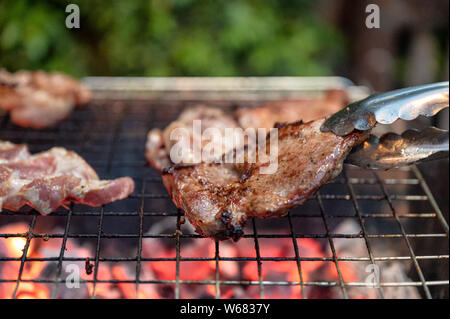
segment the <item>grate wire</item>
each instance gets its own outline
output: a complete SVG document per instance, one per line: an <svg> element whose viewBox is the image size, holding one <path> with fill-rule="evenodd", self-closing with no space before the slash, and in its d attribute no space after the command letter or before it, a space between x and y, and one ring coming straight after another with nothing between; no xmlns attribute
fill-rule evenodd
<svg viewBox="0 0 450 319"><path fill-rule="evenodd" d="M361 229L361 233L364 239L364 240L367 250L372 265L376 265L374 258L374 257L368 237L366 228L364 224L364 220L362 218L361 214L361 210L356 199L356 195L352 186L352 185L347 182L347 187L351 195L352 201L353 206ZM378 286L379 294L382 299L384 299L384 295L382 287ZM348 179L344 170L343 174L345 179L348 180Z"/></svg>
<svg viewBox="0 0 450 319"><path fill-rule="evenodd" d="M34 153L58 145L74 149L107 178L117 174L117 168L125 169L142 187L125 201L137 201L135 208L131 204L112 208L107 205L92 211L73 204L66 210L60 210L42 218L34 210L16 212L4 211L0 213L0 225L15 219L30 219L27 233L0 232L0 240L11 238L26 238L26 244L20 257L0 256L0 263L21 262L16 278L0 278L0 284L15 284L11 298L19 297L20 283L39 283L51 285L51 298L57 298L58 284L65 283L62 277L63 263L68 262L83 262L86 258L65 256L68 240L95 240L93 256L86 256L94 261L93 277L80 281L92 285L91 297L96 298L97 284L134 284L137 297L141 285L174 285L174 298L183 298L181 285L212 285L215 289L214 298L223 298L222 292L229 286L256 286L260 297L264 298L269 287L298 286L303 297L307 296L307 289L314 287L337 287L345 298L349 298L348 290L352 287L367 287L365 282L349 282L344 280L340 266L340 262L365 262L372 263L398 261L413 263L420 280L405 282L381 282L378 288L379 296L383 298L383 289L389 287L422 287L426 298L433 297L430 287L449 288L448 276L428 281L418 261L449 261L448 249L440 253L415 253L411 240L431 240L437 247L448 241L448 224L419 169L414 166L399 171L411 171L414 176L397 178L393 174L384 179L377 172L368 177L350 177L345 172L331 184L345 186L350 194L341 194L322 190L309 200L318 204L319 209L312 214L301 211L291 212L284 217L287 222L287 233L262 232L253 219L249 231L242 238L253 241L254 257L237 256L231 257L222 256L221 243L214 243L214 255L209 257L184 257L181 253L181 240L207 241L195 233L181 233L181 219L185 217L182 211L174 209L158 175L146 166L143 156L144 138L149 127L165 127L175 115L170 109L179 109L179 104L162 104L158 102L112 101L95 101L91 107L78 110L55 130L34 131L21 129L11 124L7 115L0 120L0 139L26 143ZM258 280L233 280L221 277L222 262L252 262L257 264ZM269 280L263 277L264 262L295 262L298 281ZM332 262L338 274L338 281L306 280L302 267L303 262ZM99 279L99 265L105 263L135 263L135 278L125 280ZM216 267L212 278L200 280L181 280L180 267L183 262L212 262ZM159 278L145 280L141 279L143 262L161 262L166 261L175 262L175 278L166 280ZM409 254L390 256L375 256L370 241L375 239L388 240L401 240L406 243ZM175 257L142 256L144 239L174 240ZM133 256L105 257L100 253L110 240L122 240L137 239L136 252ZM28 256L31 241L45 238L62 240L58 256L46 257ZM290 240L294 253L293 257L261 256L262 239ZM343 238L364 240L368 257L344 256L337 253L334 240ZM23 273L27 263L54 262L57 270L52 278L23 279ZM137 217L137 228L131 232L104 232L105 217ZM331 256L304 257L301 240L307 238L327 241L332 252ZM331 222L355 216L361 229L359 234L332 233ZM441 232L407 232L404 224L410 220L436 221L443 227ZM368 233L365 222L389 220L393 218L400 228L400 233ZM156 218L176 218L176 232L146 232L145 224ZM63 231L56 231L43 234L35 231L36 220L49 220L63 217ZM354 216L337 213L331 214L325 206L325 202L343 201L351 203L355 210ZM296 231L298 221L313 219L323 224L325 231L305 233ZM359 205L359 201L387 202L391 212L366 212ZM72 227L75 218L96 219L96 232L85 232ZM408 194L388 192L387 186L419 186L422 193ZM383 194L359 194L354 190L365 185L379 186ZM412 205L408 212L399 214L393 205L394 201L403 201ZM425 211L417 206L428 202L434 211ZM159 118L155 109L163 107L164 116ZM161 203L166 209L152 204L157 202Z"/></svg>

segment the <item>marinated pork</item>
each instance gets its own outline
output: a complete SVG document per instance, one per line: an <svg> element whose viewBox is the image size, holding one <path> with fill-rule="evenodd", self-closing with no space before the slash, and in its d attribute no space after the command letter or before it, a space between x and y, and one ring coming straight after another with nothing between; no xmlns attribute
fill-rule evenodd
<svg viewBox="0 0 450 319"><path fill-rule="evenodd" d="M242 128L264 128L269 129L273 127L276 123L293 122L301 120L307 122L329 116L343 108L349 101L347 94L341 90L329 90L324 97L307 99L274 101L255 108L242 108L237 110L236 114L239 124Z"/></svg>
<svg viewBox="0 0 450 319"><path fill-rule="evenodd" d="M173 122L163 131L159 129L152 129L147 136L146 153L147 161L154 167L160 170L175 163L170 160L170 153L173 146L177 144L182 148L185 155L181 158L181 164L190 164L195 163L194 152L201 152L204 146L209 143L217 143L216 147L223 149L223 153L230 151L235 147L236 143L228 143L224 139L219 142L203 140L198 143L193 142L196 139L201 139L201 135L208 129L212 128L217 129L221 135L225 135L225 129L239 127L237 122L230 116L226 114L220 109L201 105L195 107L189 108L182 112L176 121ZM189 137L184 143L171 138L172 133L176 133L175 129L183 129L188 133ZM196 120L200 120L198 130L194 129Z"/></svg>
<svg viewBox="0 0 450 319"><path fill-rule="evenodd" d="M62 148L53 148L48 151L31 155L25 145L18 145L0 140L0 212L4 209L16 211L27 204L44 215L49 214L60 206L63 206L71 201L92 206L99 206L128 197L134 191L134 181L128 177L111 180L100 180L95 171L79 156L75 153Z"/></svg>
<svg viewBox="0 0 450 319"><path fill-rule="evenodd" d="M77 104L85 104L91 99L91 91L77 81L65 75L58 73L46 73L42 71L37 71L33 72L23 71L12 73L0 69L0 109L10 112L11 121L19 126L35 128L43 128L51 126L64 119L68 116Z"/></svg>
<svg viewBox="0 0 450 319"><path fill-rule="evenodd" d="M286 215L289 208L303 203L324 184L335 178L341 172L344 159L352 148L367 138L367 133L354 132L344 137L337 136L332 133L321 133L320 128L324 120L318 120L308 123L297 122L292 124L278 125L278 148L277 168L273 174L262 174L261 169L269 164L258 155L254 164L248 161L248 151L244 163L231 164L227 163L203 163L195 165L180 165L166 168L163 173L163 181L177 207L184 210L189 220L199 234L219 240L230 238L237 240L243 233L243 228L247 219L251 217L268 218ZM268 138L266 143L270 144L272 139ZM271 147L267 144L266 149Z"/></svg>
<svg viewBox="0 0 450 319"><path fill-rule="evenodd" d="M186 109L181 115L164 130L153 129L147 134L146 157L149 164L159 170L174 164L171 160L170 155L171 148L178 142L170 138L175 129L183 128L189 131L189 141L182 146L186 152L180 163L184 164L199 163L195 161L193 155L195 151L202 151L205 146L212 143L208 140L204 140L195 147L194 139L199 138L208 129L214 128L218 129L221 135L225 136L225 129L241 128L242 132L236 131L234 136L216 141L214 147L223 150L220 155L249 143L243 130L263 128L267 131L277 123L292 122L300 120L305 122L329 116L344 107L348 102L347 93L341 90L330 90L322 97L309 99L274 101L255 108L240 108L230 115L226 114L223 110L205 106L199 106ZM195 120L201 120L201 127L198 131L193 130ZM200 160L207 162L216 158L207 157Z"/></svg>

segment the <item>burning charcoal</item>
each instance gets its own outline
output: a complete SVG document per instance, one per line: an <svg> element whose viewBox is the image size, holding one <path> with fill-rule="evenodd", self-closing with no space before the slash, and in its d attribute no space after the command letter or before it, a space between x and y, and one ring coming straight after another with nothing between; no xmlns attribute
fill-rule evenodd
<svg viewBox="0 0 450 319"><path fill-rule="evenodd" d="M340 261L339 265L343 278L345 282L365 282L371 273L372 268L369 262L344 262ZM337 256L355 257L368 256L367 249L364 239L354 239L350 240L343 238L335 238L334 243ZM381 283L386 282L410 282L404 264L398 261L393 261L389 264L384 263L380 266L379 262L376 266L379 270L379 279ZM420 297L416 287L400 286L402 287L382 287L384 298L396 298L400 299L409 298L415 299ZM347 292L350 298L364 298L369 299L380 298L378 287L364 286L362 287L347 287ZM338 275L334 263L327 263L328 267L322 267L314 277L319 280L338 281ZM340 234L359 234L361 230L360 226L353 220L349 219L338 225L334 232ZM375 246L373 249L376 255L396 255L388 252L389 249L384 246L377 249ZM324 289L317 289L310 294L316 297L320 297L341 298L341 295L333 295L322 296L319 291ZM332 290L336 293L341 292L338 290ZM331 255L331 250L327 253Z"/></svg>
<svg viewBox="0 0 450 319"><path fill-rule="evenodd" d="M89 298L89 291L86 283L82 283L80 282L79 286L72 286L67 284L66 281L71 282L69 278L68 280L69 273L62 271L61 276L62 283L57 284L56 288L55 299L82 299ZM46 262L46 265L38 277L44 279L53 280L57 272L58 262ZM48 285L49 291L52 291L54 285ZM63 270L67 266L67 262L63 262Z"/></svg>

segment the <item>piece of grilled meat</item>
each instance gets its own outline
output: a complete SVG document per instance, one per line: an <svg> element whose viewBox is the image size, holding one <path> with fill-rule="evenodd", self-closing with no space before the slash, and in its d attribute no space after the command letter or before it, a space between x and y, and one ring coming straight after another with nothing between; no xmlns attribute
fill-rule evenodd
<svg viewBox="0 0 450 319"><path fill-rule="evenodd" d="M173 164L169 155L172 147L180 142L170 138L175 129L181 128L186 130L189 134L190 138L186 143L181 145L184 149L184 156L181 163L186 164L190 164L195 163L194 154L195 138L201 138L201 136L207 129L212 128L219 130L220 134L224 137L226 128L235 128L239 127L237 121L220 109L199 105L200 106L190 107L183 111L177 119L173 122L163 131L159 129L153 129L148 133L146 147L146 158L150 165L160 170ZM235 144L221 140L220 145L216 145L218 149L222 149L224 153L232 150ZM204 146L211 143L211 141L204 140L197 145L201 148L196 150L201 152ZM193 130L193 125L195 120L201 120L201 124L198 131Z"/></svg>
<svg viewBox="0 0 450 319"><path fill-rule="evenodd" d="M0 213L4 208L13 211L19 211L23 206L27 205L32 207L44 215L51 213L59 207L72 201L78 203L94 206L99 206L128 197L134 191L134 183L131 178L125 177L112 180L100 180L94 169L75 153L62 148L55 147L47 151L32 155L30 154L26 145L18 145L4 141L0 141Z"/></svg>
<svg viewBox="0 0 450 319"><path fill-rule="evenodd" d="M223 137L226 128L240 128L244 130L250 128L265 128L267 131L277 123L290 122L301 120L306 122L328 116L336 112L348 104L349 100L346 92L341 90L330 90L322 97L304 99L273 101L254 108L241 108L229 115L220 109L201 105L185 109L176 120L163 130L153 129L148 133L146 147L146 158L149 164L159 170L174 164L169 157L171 148L177 141L171 140L170 136L174 129L184 128L190 132L190 144L183 145L187 155L183 158L182 163L187 164L193 163L193 139L202 137L195 135L211 128L218 129ZM247 141L243 133L241 137L236 137L232 143L228 140L223 139L219 142L215 142L217 149L222 149L224 154L235 148L243 145ZM196 133L193 129L193 124L195 120L201 120L201 130ZM206 139L200 145L200 152L205 145L212 143ZM201 158L206 162L211 158Z"/></svg>
<svg viewBox="0 0 450 319"><path fill-rule="evenodd" d="M235 111L235 116L242 128L264 128L269 129L273 127L275 123L292 122L301 120L307 122L329 116L340 110L349 103L349 98L346 92L341 90L328 90L324 96L315 98L274 101L270 102L255 108L241 108Z"/></svg>
<svg viewBox="0 0 450 319"><path fill-rule="evenodd" d="M10 117L12 122L17 125L25 127L38 128L43 128L51 126L62 120L68 116L77 104L86 104L91 98L91 93L89 89L74 79L61 73L48 73L41 71L21 71L14 73L10 73L0 68L0 109L10 112Z"/></svg>
<svg viewBox="0 0 450 319"><path fill-rule="evenodd" d="M189 220L199 234L221 240L232 238L236 240L243 235L243 228L247 219L251 217L269 218L286 215L288 208L304 203L322 185L335 178L341 172L344 159L352 148L367 138L367 133L354 132L344 137L337 136L332 133L321 133L320 127L324 120L322 119L307 123L300 122L278 125L278 167L274 174L262 174L260 169L268 165L257 157L256 163L231 164L221 163L203 163L195 165L173 166L165 169L163 173L163 181L177 207L184 210ZM270 148L270 141L268 137L266 149Z"/></svg>

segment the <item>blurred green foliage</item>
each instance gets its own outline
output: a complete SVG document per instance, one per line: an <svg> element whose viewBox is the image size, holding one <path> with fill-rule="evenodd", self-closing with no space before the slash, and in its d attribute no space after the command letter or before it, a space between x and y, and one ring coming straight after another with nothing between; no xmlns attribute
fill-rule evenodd
<svg viewBox="0 0 450 319"><path fill-rule="evenodd" d="M343 36L316 16L315 1L235 0L222 1L204 0L146 0L128 1L124 0L102 1L97 0L63 1L0 0L0 65L14 71L21 68L32 69L59 70L76 76L95 75L131 75L154 76L193 75L206 76L265 75L329 75L343 56ZM81 29L66 29L65 24L66 15L65 8L68 3L78 3L81 13Z"/></svg>

